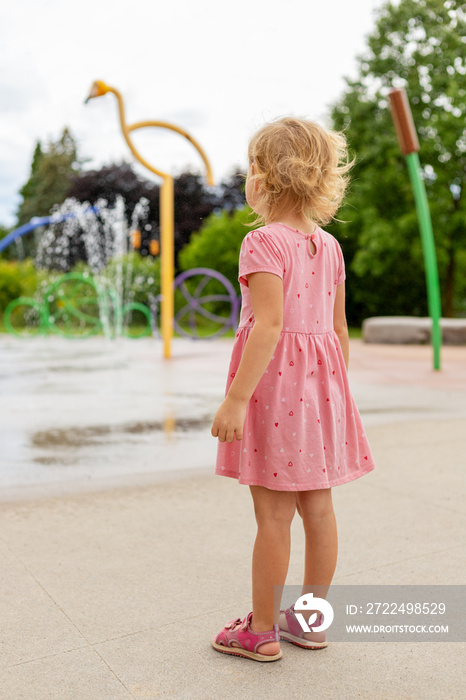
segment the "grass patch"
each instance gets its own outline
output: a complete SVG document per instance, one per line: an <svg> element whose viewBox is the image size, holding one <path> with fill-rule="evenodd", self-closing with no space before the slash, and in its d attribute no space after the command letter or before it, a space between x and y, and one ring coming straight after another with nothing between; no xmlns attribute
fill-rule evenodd
<svg viewBox="0 0 466 700"><path fill-rule="evenodd" d="M218 329L218 324L210 324L207 320L203 319L203 325L197 327L198 337L207 337L212 333ZM348 329L350 338L361 339L362 337L362 331L361 327L352 327ZM143 326L139 324L131 324L129 327L131 333L135 334L143 330ZM234 338L236 330L229 328L227 332L221 337L228 338ZM3 319L3 314L0 314L0 333L7 333ZM184 326L189 333L189 327L187 324L182 326L184 329ZM95 336L103 336L103 332L99 332ZM174 336L177 337L181 337L175 331Z"/></svg>
<svg viewBox="0 0 466 700"><path fill-rule="evenodd" d="M361 339L362 337L362 328L360 327L351 327L347 329L349 333L349 338Z"/></svg>

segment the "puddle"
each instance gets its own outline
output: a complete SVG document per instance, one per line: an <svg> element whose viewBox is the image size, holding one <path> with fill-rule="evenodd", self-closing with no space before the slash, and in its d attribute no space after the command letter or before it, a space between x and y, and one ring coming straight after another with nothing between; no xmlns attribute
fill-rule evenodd
<svg viewBox="0 0 466 700"><path fill-rule="evenodd" d="M209 415L201 418L175 418L169 417L164 421L126 423L128 424L105 426L71 427L60 429L52 429L33 433L31 437L31 445L42 449L53 448L65 448L69 447L76 448L94 446L99 443L104 444L106 437L111 437L113 442L122 441L124 435L138 435L156 433L164 433L169 434L179 432L183 433L210 427L212 419ZM35 458L36 462L49 458Z"/></svg>
<svg viewBox="0 0 466 700"><path fill-rule="evenodd" d="M34 460L35 463L45 466L53 466L68 467L66 466L75 467L76 465L76 460L72 459L67 460L61 457L46 456L48 457L35 457Z"/></svg>

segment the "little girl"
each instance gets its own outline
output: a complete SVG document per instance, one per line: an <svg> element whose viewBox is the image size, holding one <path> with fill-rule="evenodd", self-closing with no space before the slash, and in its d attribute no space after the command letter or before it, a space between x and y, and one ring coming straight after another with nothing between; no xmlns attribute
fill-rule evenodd
<svg viewBox="0 0 466 700"><path fill-rule="evenodd" d="M292 607L280 612L274 587L282 591L289 566L291 523L297 509L304 526L306 545L303 593L318 591L318 597L325 597L336 569L337 532L330 488L354 480L374 469L373 457L347 380L349 345L345 309L345 271L342 250L334 237L318 226L333 219L343 197L352 163L348 163L345 137L304 119L283 118L266 125L251 139L246 187L246 201L265 225L246 234L240 250L239 277L242 294L242 311L232 353L225 398L214 418L211 434L219 439L216 474L231 477L250 487L258 529L253 554L252 577L252 612L227 624L211 641L216 650L261 661L274 661L281 658L280 638L311 650L327 646L324 632L302 632ZM322 615L315 622L322 625Z"/></svg>

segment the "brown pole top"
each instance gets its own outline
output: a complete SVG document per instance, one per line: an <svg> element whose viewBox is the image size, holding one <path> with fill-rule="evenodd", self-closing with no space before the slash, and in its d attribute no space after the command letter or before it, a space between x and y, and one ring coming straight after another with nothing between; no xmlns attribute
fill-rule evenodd
<svg viewBox="0 0 466 700"><path fill-rule="evenodd" d="M420 148L408 99L404 88L395 88L390 91L389 96L392 115L401 151L404 156L414 152L418 152Z"/></svg>

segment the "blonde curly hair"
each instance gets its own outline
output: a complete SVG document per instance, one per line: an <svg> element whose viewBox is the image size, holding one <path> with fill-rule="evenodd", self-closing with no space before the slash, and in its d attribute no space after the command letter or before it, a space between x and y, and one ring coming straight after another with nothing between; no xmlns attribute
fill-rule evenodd
<svg viewBox="0 0 466 700"><path fill-rule="evenodd" d="M343 133L325 129L316 123L301 118L285 117L266 124L251 139L248 150L249 163L255 165L255 171L250 178L252 182L256 181L259 187L258 196L262 212L253 223L265 222L266 217L270 222L285 211L289 211L306 216L317 224L325 224L334 219L349 182L348 172L354 164L354 160L349 162L347 143Z"/></svg>

